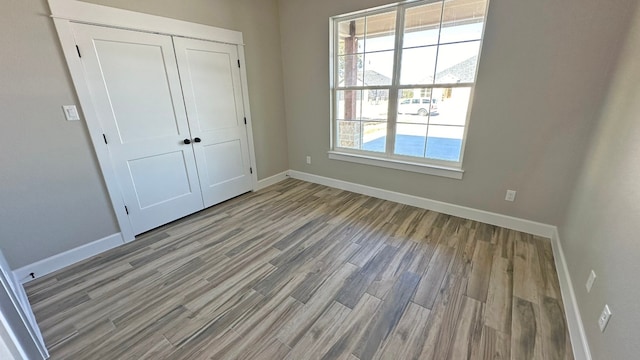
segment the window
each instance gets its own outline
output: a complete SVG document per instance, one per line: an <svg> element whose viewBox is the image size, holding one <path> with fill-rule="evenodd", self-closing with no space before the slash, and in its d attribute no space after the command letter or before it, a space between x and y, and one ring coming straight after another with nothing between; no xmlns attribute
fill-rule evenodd
<svg viewBox="0 0 640 360"><path fill-rule="evenodd" d="M452 169L461 169L465 136L484 28L487 0L432 0L407 3L332 18L332 153L366 159Z"/></svg>

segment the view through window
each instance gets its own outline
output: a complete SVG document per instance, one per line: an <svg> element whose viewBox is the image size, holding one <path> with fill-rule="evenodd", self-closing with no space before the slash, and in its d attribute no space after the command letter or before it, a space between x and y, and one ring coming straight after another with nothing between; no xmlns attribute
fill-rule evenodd
<svg viewBox="0 0 640 360"><path fill-rule="evenodd" d="M333 105L333 149L342 152L370 155L385 159L407 159L433 164L460 165L470 102L475 81L485 19L487 0L449 0L415 2L382 9L333 18L333 81L332 85Z"/></svg>

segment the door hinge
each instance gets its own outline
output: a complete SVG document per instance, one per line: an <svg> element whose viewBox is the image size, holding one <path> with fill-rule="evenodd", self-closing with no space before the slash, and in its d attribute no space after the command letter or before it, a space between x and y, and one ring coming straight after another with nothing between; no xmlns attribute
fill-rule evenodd
<svg viewBox="0 0 640 360"><path fill-rule="evenodd" d="M129 211L127 206L125 206L125 210L127 215L129 215Z"/></svg>
<svg viewBox="0 0 640 360"><path fill-rule="evenodd" d="M251 166L250 169L250 173L253 174L253 170Z"/></svg>
<svg viewBox="0 0 640 360"><path fill-rule="evenodd" d="M237 61L239 69L241 66L241 64L239 59Z"/></svg>
<svg viewBox="0 0 640 360"><path fill-rule="evenodd" d="M108 144L108 142L105 134L103 132L102 136L103 134L103 137L105 144Z"/></svg>
<svg viewBox="0 0 640 360"><path fill-rule="evenodd" d="M81 58L82 57L81 54L80 50L78 45L76 45L76 49L79 57Z"/></svg>
<svg viewBox="0 0 640 360"><path fill-rule="evenodd" d="M244 117L244 122L245 126L247 123L247 119L248 118Z"/></svg>

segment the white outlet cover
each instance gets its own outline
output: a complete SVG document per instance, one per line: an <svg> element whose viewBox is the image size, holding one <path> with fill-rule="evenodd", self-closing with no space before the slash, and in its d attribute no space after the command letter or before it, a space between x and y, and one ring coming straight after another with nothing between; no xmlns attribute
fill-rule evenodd
<svg viewBox="0 0 640 360"><path fill-rule="evenodd" d="M505 198L506 201L510 201L511 202L515 201L516 193L516 191L514 190L507 190Z"/></svg>
<svg viewBox="0 0 640 360"><path fill-rule="evenodd" d="M600 329L601 332L604 332L607 325L612 315L611 311L608 305L606 303L604 307L604 308L599 318L598 319L598 325Z"/></svg>
<svg viewBox="0 0 640 360"><path fill-rule="evenodd" d="M588 293L591 291L592 287L597 276L593 270L592 269L585 285Z"/></svg>
<svg viewBox="0 0 640 360"><path fill-rule="evenodd" d="M307 164L311 164L311 156L306 156L306 162Z"/></svg>

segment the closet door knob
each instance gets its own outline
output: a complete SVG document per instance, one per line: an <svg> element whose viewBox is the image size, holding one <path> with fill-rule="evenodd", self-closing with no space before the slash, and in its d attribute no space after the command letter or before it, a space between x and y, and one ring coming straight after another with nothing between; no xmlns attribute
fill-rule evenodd
<svg viewBox="0 0 640 360"><path fill-rule="evenodd" d="M196 143L200 143L201 141L202 140L198 137L197 137L192 140Z"/></svg>
<svg viewBox="0 0 640 360"><path fill-rule="evenodd" d="M184 138L183 143L189 145L187 144L191 144L191 140L189 139L185 139Z"/></svg>

